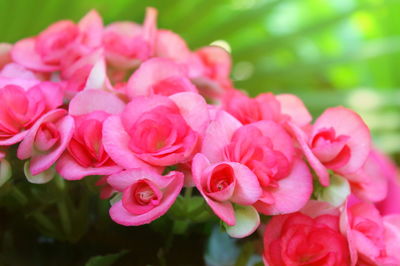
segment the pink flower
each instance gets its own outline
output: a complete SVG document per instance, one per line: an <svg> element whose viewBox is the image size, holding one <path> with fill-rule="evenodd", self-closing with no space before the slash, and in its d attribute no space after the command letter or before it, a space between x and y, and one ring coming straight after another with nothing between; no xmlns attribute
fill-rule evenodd
<svg viewBox="0 0 400 266"><path fill-rule="evenodd" d="M400 204L398 204L400 201L400 186L399 173L397 167L393 161L388 157L376 150L372 150L370 157L373 156L376 168L374 168L380 171L374 172L377 174L376 178L380 177L381 180L386 179L387 181L387 192L386 197L381 201L374 204L378 209L382 215L396 214L400 214Z"/></svg>
<svg viewBox="0 0 400 266"><path fill-rule="evenodd" d="M62 92L60 88L57 84L48 82L43 82L30 88L26 91L19 86L13 85L8 85L0 89L0 102L2 103L0 106L0 145L8 146L17 143L23 139L27 133L26 130L30 128L41 116L50 110L54 109L62 104Z"/></svg>
<svg viewBox="0 0 400 266"><path fill-rule="evenodd" d="M392 173L390 169L385 169L385 167L389 167L392 165L387 165L386 158L385 158L375 150L371 150L370 154L362 167L357 171L351 174L342 175L350 182L352 193L362 200L374 202L383 201L381 200L385 199L388 193L388 189L396 190L395 178L392 178L396 176L396 169ZM390 183L391 188L387 187ZM391 198L390 200L395 200L395 198Z"/></svg>
<svg viewBox="0 0 400 266"><path fill-rule="evenodd" d="M280 125L272 121L261 121L243 126L239 121L224 111L220 111L216 116L215 120L211 122L205 134L201 152L207 157L212 164L223 162L236 162L247 166L257 177L263 189L262 197L254 205L260 213L270 215L284 213L294 212L303 207L311 196L312 188L312 177L305 163L296 157L291 137L288 134Z"/></svg>
<svg viewBox="0 0 400 266"><path fill-rule="evenodd" d="M50 168L62 154L66 148L72 136L74 128L74 122L72 117L68 115L66 110L60 109L56 109L45 114L38 120L36 122L28 132L18 148L17 155L20 160L31 158L30 163L30 172L32 175L36 175Z"/></svg>
<svg viewBox="0 0 400 266"><path fill-rule="evenodd" d="M382 217L377 209L372 204L360 202L349 207L344 217L345 225L345 229L351 250L358 255L358 265L400 265L400 256L398 252L398 245L400 242L400 215L390 215L386 217Z"/></svg>
<svg viewBox="0 0 400 266"><path fill-rule="evenodd" d="M349 250L346 239L340 232L339 227L339 213L337 209L333 209L326 204L317 202L312 202L302 211L291 214L275 216L268 222L264 235L264 260L266 265L276 266L285 265L328 265L335 266L350 265L350 261Z"/></svg>
<svg viewBox="0 0 400 266"><path fill-rule="evenodd" d="M10 63L6 65L5 65L3 69L0 71L0 88L5 86L8 85L16 85L21 87L25 90L27 90L32 87L40 83L40 81L38 77L33 72L28 70L22 66L15 63Z"/></svg>
<svg viewBox="0 0 400 266"><path fill-rule="evenodd" d="M16 43L12 50L12 57L14 61L30 69L46 72L51 72L60 70L62 62L71 52L78 53L86 53L101 45L102 25L102 20L96 11L91 11L80 21L78 25L68 20L60 21L50 26L36 37L24 39Z"/></svg>
<svg viewBox="0 0 400 266"><path fill-rule="evenodd" d="M135 97L126 107L120 116L112 116L104 122L103 133L103 143L106 150L112 159L118 164L126 168L147 167L147 164L158 166L167 166L185 162L190 160L196 151L201 136L208 124L208 119L207 105L203 98L197 94L189 92L184 92L175 94L169 97L156 95L147 97Z"/></svg>
<svg viewBox="0 0 400 266"><path fill-rule="evenodd" d="M157 11L153 8L147 8L146 17L143 26L130 22L115 22L106 27L103 34L103 43L105 50L105 55L107 60L113 67L118 68L127 69L135 67L148 58L153 54L156 31L156 23Z"/></svg>
<svg viewBox="0 0 400 266"><path fill-rule="evenodd" d="M181 190L183 185L183 174L179 172L170 172L167 176L162 176L153 171L141 169L131 169L109 176L108 183L118 191L122 192L122 199L114 204L110 210L110 215L113 220L118 223L127 226L135 226L149 223L165 214L174 202Z"/></svg>
<svg viewBox="0 0 400 266"><path fill-rule="evenodd" d="M209 160L202 154L197 154L194 158L192 164L193 180L196 186L216 215L228 225L233 227L236 223L235 212L232 203L243 205L252 205L258 200L261 195L262 191L256 175L243 164L231 162L221 162L214 164L210 164ZM258 226L258 222L256 222L253 228L248 229L246 234L239 237L244 237L249 234L253 233Z"/></svg>
<svg viewBox="0 0 400 266"><path fill-rule="evenodd" d="M122 170L121 168L114 163L105 150L103 145L102 136L103 122L112 114L118 114L124 109L124 103L118 98L112 94L101 90L86 90L76 95L69 104L69 113L74 116L75 126L75 130L72 139L68 145L67 150L58 161L56 168L62 177L66 179L73 180L80 179L89 175L109 175Z"/></svg>
<svg viewBox="0 0 400 266"><path fill-rule="evenodd" d="M214 99L219 98L228 90L232 89L232 83L230 79L231 66L232 64L230 54L223 48L215 46L207 46L196 51L194 55L198 62L193 59L189 63L189 68L193 74L192 75L192 80L200 90L201 94Z"/></svg>
<svg viewBox="0 0 400 266"><path fill-rule="evenodd" d="M272 120L278 123L283 123L290 121L301 127L306 127L311 121L311 116L301 100L295 96L290 94L284 94L275 96L271 93L263 93L254 98L250 98L242 92L233 90L226 93L222 99L222 107L242 123L247 124L263 120Z"/></svg>
<svg viewBox="0 0 400 266"><path fill-rule="evenodd" d="M292 130L310 164L318 175L321 184L325 186L329 185L329 175L326 169L330 169L341 175L350 174L359 170L364 164L370 152L371 138L368 128L359 115L350 110L343 107L329 108L317 119L308 134L301 130L295 125L291 124Z"/></svg>
<svg viewBox="0 0 400 266"><path fill-rule="evenodd" d="M183 67L168 59L160 58L153 58L143 63L134 73L129 79L126 90L127 95L131 97L140 96L147 96L156 94L160 95L169 96L176 93L183 92L197 92L196 88L187 77Z"/></svg>

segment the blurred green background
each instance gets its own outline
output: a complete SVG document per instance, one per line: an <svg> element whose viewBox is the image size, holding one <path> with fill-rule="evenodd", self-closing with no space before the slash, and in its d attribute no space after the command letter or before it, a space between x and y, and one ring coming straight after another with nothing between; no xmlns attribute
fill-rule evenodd
<svg viewBox="0 0 400 266"><path fill-rule="evenodd" d="M343 105L353 108L361 114L372 130L376 145L394 156L398 156L400 152L400 82L400 0L213 0L88 0L0 0L0 42L14 42L19 39L36 34L53 22L62 19L79 20L88 10L95 8L101 13L106 23L118 20L131 20L142 23L145 6L155 6L159 11L159 27L170 29L182 35L193 49L218 41L230 48L234 62L232 77L237 88L246 89L252 95L266 91L295 93L302 98L315 116L321 113L324 108L336 105Z"/></svg>

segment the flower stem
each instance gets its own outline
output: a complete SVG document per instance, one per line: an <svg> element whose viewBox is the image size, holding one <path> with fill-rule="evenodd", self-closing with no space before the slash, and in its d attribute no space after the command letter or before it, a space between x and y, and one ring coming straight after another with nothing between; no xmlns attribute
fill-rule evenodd
<svg viewBox="0 0 400 266"><path fill-rule="evenodd" d="M187 199L191 198L192 193L193 189L193 187L186 187L185 190L184 198Z"/></svg>

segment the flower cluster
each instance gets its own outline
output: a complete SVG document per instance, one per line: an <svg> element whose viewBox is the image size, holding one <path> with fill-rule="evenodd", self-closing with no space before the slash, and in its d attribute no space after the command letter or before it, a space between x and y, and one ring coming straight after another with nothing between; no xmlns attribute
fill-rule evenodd
<svg viewBox="0 0 400 266"><path fill-rule="evenodd" d="M210 46L191 51L181 37L171 31L158 29L156 25L157 10L148 7L143 25L127 22L116 22L104 27L101 17L92 10L77 24L68 20L57 22L36 36L19 41L13 45L0 43L0 185L10 178L10 146L16 147L18 160L25 160L25 174L31 183L45 183L57 175L67 180L77 180L90 176L101 176L98 185L102 186L101 198L113 197L110 215L115 222L128 226L147 224L164 215L174 203L184 187L195 187L213 212L223 223L229 235L240 238L253 234L268 216L273 217L259 230L264 232L264 262L270 265L400 265L400 227L400 191L393 166L385 157L372 148L369 129L358 114L343 107L329 108L314 121L301 100L294 95L265 93L253 98L234 88L230 80L231 58L223 48Z"/></svg>

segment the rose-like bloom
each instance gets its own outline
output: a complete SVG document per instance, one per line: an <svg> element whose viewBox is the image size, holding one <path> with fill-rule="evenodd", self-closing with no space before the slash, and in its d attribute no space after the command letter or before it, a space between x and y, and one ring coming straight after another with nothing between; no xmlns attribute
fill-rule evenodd
<svg viewBox="0 0 400 266"><path fill-rule="evenodd" d="M350 261L349 248L346 239L341 233L339 229L339 215L338 210L332 209L323 203L310 202L309 206L300 212L290 214L275 216L268 222L264 235L264 260L266 265L276 266L287 265L324 265L335 266L350 265Z"/></svg>
<svg viewBox="0 0 400 266"><path fill-rule="evenodd" d="M114 203L110 210L110 216L117 223L128 226L147 224L158 218L167 212L179 194L182 188L184 178L182 173L178 172L170 172L167 176L162 176L155 172L150 170L140 169L131 169L110 176L108 179L109 184L118 191L122 192L122 198L119 202Z"/></svg>
<svg viewBox="0 0 400 266"><path fill-rule="evenodd" d="M220 162L212 165L205 156L199 153L194 158L192 164L193 180L196 186L216 215L228 225L233 227L236 223L235 212L232 203L243 205L252 205L258 200L261 195L262 191L256 175L243 164L231 162ZM254 232L258 225L258 218L253 227L246 230L248 234L241 236L243 237Z"/></svg>
<svg viewBox="0 0 400 266"><path fill-rule="evenodd" d="M69 107L69 113L74 117L75 125L75 130L72 138L67 148L62 157L58 160L56 168L62 177L69 180L73 180L80 179L86 176L93 175L110 175L122 169L114 163L105 150L102 141L102 136L103 122L112 114L118 114L124 109L124 103L114 95L108 92L100 90L85 90L76 95L71 101Z"/></svg>
<svg viewBox="0 0 400 266"><path fill-rule="evenodd" d="M364 164L368 157L371 147L371 136L368 128L359 115L352 111L343 107L328 108L316 121L309 132L305 132L293 124L290 124L291 128L311 166L317 174L321 184L325 186L329 185L329 174L327 169L330 169L341 175L351 174L359 170Z"/></svg>
<svg viewBox="0 0 400 266"><path fill-rule="evenodd" d="M145 20L143 26L130 22L116 22L109 25L105 28L103 35L103 43L105 50L105 55L107 60L113 67L118 68L127 69L135 67L148 58L153 54L156 31L156 23L157 11L153 8L147 8Z"/></svg>
<svg viewBox="0 0 400 266"><path fill-rule="evenodd" d="M66 110L62 109L57 109L47 113L40 118L29 130L18 148L17 156L20 160L24 160L30 158L30 173L33 175L37 175L51 167L65 150L73 134L74 128L74 122L72 117L68 115Z"/></svg>
<svg viewBox="0 0 400 266"><path fill-rule="evenodd" d="M344 213L345 229L349 241L349 245L352 251L358 256L357 265L399 265L400 263L399 245L400 241L400 215L390 215L382 217L378 210L371 203L360 202L348 207L346 212Z"/></svg>
<svg viewBox="0 0 400 266"><path fill-rule="evenodd" d="M231 68L232 64L230 54L224 49L220 47L216 46L207 46L200 49L196 51L194 55L198 58L201 64L201 67L198 67L195 61L189 66L189 70L197 67L197 73L192 74L192 79L198 88L202 95L212 98L220 98L226 91L231 90L232 86L232 82L229 76L230 76Z"/></svg>
<svg viewBox="0 0 400 266"><path fill-rule="evenodd" d="M236 162L244 165L256 175L263 190L261 198L254 205L259 212L267 215L294 212L303 207L311 196L312 188L312 179L310 171L304 162L297 158L291 137L287 133L282 126L272 121L261 121L247 125L243 125L233 117L224 111L217 112L216 118L210 124L205 134L201 152L209 159L212 164L223 162Z"/></svg>
<svg viewBox="0 0 400 266"><path fill-rule="evenodd" d="M68 20L60 21L50 26L36 37L24 39L16 43L13 48L11 53L14 61L30 69L46 72L51 72L60 70L62 64L65 57L69 56L70 52L79 53L86 53L101 45L102 25L101 18L96 11L91 11L77 24Z"/></svg>
<svg viewBox="0 0 400 266"><path fill-rule="evenodd" d="M0 145L8 146L17 143L23 139L26 134L26 130L30 128L43 114L61 105L63 94L58 84L47 82L43 82L25 91L21 86L11 85L7 85L0 89Z"/></svg>
<svg viewBox="0 0 400 266"><path fill-rule="evenodd" d="M133 74L128 81L126 91L127 95L131 97L140 96L147 96L156 94L160 95L169 96L181 92L197 92L196 88L190 81L187 76L183 67L174 62L169 59L161 58L153 58L143 63Z"/></svg>
<svg viewBox="0 0 400 266"><path fill-rule="evenodd" d="M14 63L10 63L6 65L5 65L3 69L0 71L0 88L3 87L7 85L16 85L26 90L40 83L40 81L36 75L31 71L28 70L22 66L18 64Z"/></svg>
<svg viewBox="0 0 400 266"><path fill-rule="evenodd" d="M343 175L349 182L351 186L352 193L361 199L366 201L377 202L381 201L386 198L389 189L388 184L392 184L392 190L396 190L396 186L395 181L396 172L394 169L394 180L391 171L385 169L387 163L382 160L386 159L375 150L371 150L370 154L362 167L357 171L353 173ZM394 202L398 202L394 198Z"/></svg>
<svg viewBox="0 0 400 266"><path fill-rule="evenodd" d="M103 143L107 152L116 163L126 168L146 167L147 164L158 166L165 166L172 165L189 161L192 157L198 146L200 138L208 123L208 112L207 105L202 97L198 94L187 92L175 94L169 97L156 95L147 97L135 97L126 107L120 116L112 116L104 122L103 133Z"/></svg>
<svg viewBox="0 0 400 266"><path fill-rule="evenodd" d="M223 109L235 117L243 124L247 124L263 120L272 120L278 123L283 123L290 121L301 127L307 127L311 121L311 116L301 100L294 95L288 94L274 95L271 93L263 93L254 98L249 97L240 91L233 90L226 93L222 98L222 105Z"/></svg>

